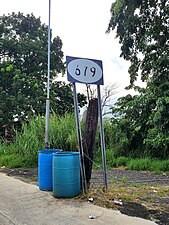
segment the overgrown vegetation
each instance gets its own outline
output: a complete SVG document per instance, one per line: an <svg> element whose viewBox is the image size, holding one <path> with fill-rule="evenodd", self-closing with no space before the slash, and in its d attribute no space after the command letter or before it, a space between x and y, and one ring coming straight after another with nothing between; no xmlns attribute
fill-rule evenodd
<svg viewBox="0 0 169 225"><path fill-rule="evenodd" d="M41 22L40 18L36 18L33 14L29 15L25 15L19 12L18 14L14 13L0 16L0 96L0 136L3 136L4 132L4 127L10 129L14 122L14 120L20 122L29 120L31 116L35 116L39 115L44 116L46 108L46 99L47 95L46 91L47 73L48 26ZM64 74L65 70L65 63L63 62L62 41L59 37L53 37L51 29L51 52L50 75L50 108L57 114L62 115L67 112L72 113L74 112L73 97L73 93L71 88L71 84L67 84L63 82L56 81L57 74ZM79 106L83 106L86 102L86 97L82 94L78 94L79 100Z"/></svg>
<svg viewBox="0 0 169 225"><path fill-rule="evenodd" d="M44 149L44 142L45 122L45 118L40 116L30 120L29 124L25 123L24 122L21 133L16 131L16 134L14 142L8 145L5 144L3 140L1 140L0 147L0 166L8 166L12 167L10 162L13 157L14 162L16 157L17 163L13 162L13 167L29 166L29 167L33 166L37 166L37 162L38 150ZM76 130L75 119L74 115L68 114L62 117L55 114L53 114L50 119L50 147L55 148L62 149L66 151L77 151L77 145ZM24 159L28 159L27 160L24 165ZM28 165L27 161L30 161L30 164ZM8 159L9 156L9 161Z"/></svg>
<svg viewBox="0 0 169 225"><path fill-rule="evenodd" d="M160 171L169 171L169 165L169 57L168 26L169 14L168 15L169 5L167 1L148 0L146 1L134 1L117 0L112 4L111 11L111 18L108 28L108 32L115 29L121 45L121 57L130 62L129 72L130 76L130 84L126 89L135 89L135 95L127 95L118 99L112 110L112 119L104 121L105 140L107 152L107 161L108 167L114 167L123 166L129 169ZM0 133L3 126L14 120L15 114L18 119L22 117L30 123L22 125L22 133L16 132L15 141L9 145L4 144L3 139L0 145L1 165L9 165L8 155L13 155L18 157L16 161L25 157L32 159L36 166L38 150L44 148L45 104L46 94L45 89L46 75L46 62L47 32L47 26L43 24L31 14L25 17L22 13L0 17L0 38L2 42L2 48L0 62L0 74L2 78L0 81L0 93L1 97L0 112ZM73 151L77 150L77 141L74 115L62 115L66 112L73 113L73 103L71 87L63 84L53 83L57 72L63 72L64 68L62 46L61 38L57 37L52 40L51 47L51 108L59 110L51 116L50 131L50 144L51 148L60 148L66 151ZM97 133L95 151L95 156L96 162L101 163L100 144L99 135ZM144 88L136 86L135 82L139 76L144 83ZM85 102L85 96L81 95L81 107ZM20 166L24 165L21 159L21 163L16 162L16 165ZM33 120L28 120L30 114L34 116ZM31 53L27 54L27 49L31 49ZM26 46L29 42L32 46ZM12 46L18 46L17 50ZM42 46L43 51L39 52ZM36 31L40 28L40 33Z"/></svg>
<svg viewBox="0 0 169 225"><path fill-rule="evenodd" d="M29 124L23 124L21 132L16 131L16 134L14 142L8 145L3 142L3 139L1 139L0 148L0 167L4 166L12 168L21 167L36 167L37 165L38 150L44 149L45 118L39 116L31 119ZM131 155L123 156L118 156L117 152L120 148L120 141L118 147L115 141L114 130L114 126L107 120L105 120L105 131L106 149L107 167L110 168L119 167L123 167L127 169L138 170L146 170L160 172L169 171L169 160L163 160L152 158L151 154L146 157L143 155L139 158L135 158ZM65 151L78 151L78 146L76 129L75 116L72 114L67 114L63 116L58 116L53 113L50 119L50 146L53 150L53 148L61 149ZM99 168L95 165L101 166L102 160L100 146L99 134L99 130L98 130L95 150L94 165L95 168ZM83 131L83 124L82 129Z"/></svg>
<svg viewBox="0 0 169 225"><path fill-rule="evenodd" d="M106 159L107 167L108 169L117 168L121 168L130 170L145 171L152 171L158 173L169 171L169 160L162 160L150 157L145 157L135 158L122 156L118 157L115 155L115 151L112 149L107 149L106 152ZM96 152L95 163L94 167L96 168L100 168L101 162L102 164L101 157L101 152L100 152L97 154Z"/></svg>
<svg viewBox="0 0 169 225"><path fill-rule="evenodd" d="M126 88L136 90L134 97L130 94L119 99L113 109L113 115L112 124L114 127L114 136L116 143L116 153L118 156L149 157L149 156L161 159L167 159L169 156L169 75L169 44L168 40L169 36L168 24L169 16L169 5L167 1L159 1L155 0L139 1L134 0L128 1L117 0L112 4L111 11L111 17L108 29L108 33L112 30L116 30L116 37L119 38L119 42L121 46L121 57L130 62L130 66L128 70L130 77L130 85ZM140 76L145 88L137 86L136 82Z"/></svg>

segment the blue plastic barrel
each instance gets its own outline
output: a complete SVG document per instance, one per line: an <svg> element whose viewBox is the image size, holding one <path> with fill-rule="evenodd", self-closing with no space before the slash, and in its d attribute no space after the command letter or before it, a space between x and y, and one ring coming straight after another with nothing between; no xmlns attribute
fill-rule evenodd
<svg viewBox="0 0 169 225"><path fill-rule="evenodd" d="M44 150L39 150L38 153L38 181L39 189L41 190L48 191L52 191L53 186L52 179L52 163L53 153L60 152L63 150L55 149L46 149Z"/></svg>
<svg viewBox="0 0 169 225"><path fill-rule="evenodd" d="M60 152L58 153L54 153L53 156L53 196L56 197L74 197L80 194L80 167L79 152Z"/></svg>

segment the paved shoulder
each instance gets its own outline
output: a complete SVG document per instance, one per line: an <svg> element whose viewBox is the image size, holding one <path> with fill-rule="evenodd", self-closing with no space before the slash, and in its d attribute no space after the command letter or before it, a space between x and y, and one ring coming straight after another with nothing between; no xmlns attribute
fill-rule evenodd
<svg viewBox="0 0 169 225"><path fill-rule="evenodd" d="M54 198L50 192L46 192L40 191L38 187L34 185L28 184L21 181L8 176L0 172L0 225L76 225L88 225L89 223L92 225L101 225L105 224L116 225L123 225L121 224L130 225L152 225L156 223L135 217L131 217L124 215L122 215L119 211L115 211L107 209L87 203L81 203L74 199L60 199ZM95 219L89 219L89 215L92 215L96 217Z"/></svg>

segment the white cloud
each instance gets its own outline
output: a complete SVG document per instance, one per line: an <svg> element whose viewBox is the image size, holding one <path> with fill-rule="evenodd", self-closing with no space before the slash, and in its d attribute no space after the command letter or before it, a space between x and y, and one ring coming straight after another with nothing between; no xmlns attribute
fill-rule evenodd
<svg viewBox="0 0 169 225"><path fill-rule="evenodd" d="M70 55L78 57L93 58L98 59L103 61L104 77L105 85L112 83L117 83L120 87L121 91L119 95L124 95L124 87L129 84L128 66L129 64L122 59L119 58L120 52L120 47L117 39L114 39L116 33L105 34L109 22L110 16L110 10L111 4L113 0L69 0L51 0L51 27L53 31L53 36L60 36L63 42L63 50L65 55ZM1 15L9 13L14 12L33 13L37 17L41 17L42 22L48 24L48 0L17 0L13 1L9 0L4 0L6 1L1 2Z"/></svg>

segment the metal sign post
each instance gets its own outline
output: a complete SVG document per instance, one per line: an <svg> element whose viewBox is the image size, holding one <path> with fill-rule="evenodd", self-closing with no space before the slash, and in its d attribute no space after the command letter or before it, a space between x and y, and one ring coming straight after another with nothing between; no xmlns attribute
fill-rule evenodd
<svg viewBox="0 0 169 225"><path fill-rule="evenodd" d="M98 108L100 123L100 135L101 143L102 157L103 171L104 183L106 190L108 187L107 180L106 165L106 159L105 155L106 157L105 147L104 132L103 126L102 113L102 109L101 105L102 107L101 100L100 87L101 86L97 85L97 89L98 101Z"/></svg>
<svg viewBox="0 0 169 225"><path fill-rule="evenodd" d="M48 27L48 68L47 85L47 91L46 108L46 118L45 135L45 148L49 148L49 121L50 115L49 117L50 112L49 114L50 108L50 45L51 37L50 26L51 10L51 0L49 0L49 10Z"/></svg>
<svg viewBox="0 0 169 225"><path fill-rule="evenodd" d="M84 156L82 142L80 126L79 117L77 96L75 82L87 84L97 84L98 102L98 108L100 120L100 128L101 146L102 154L103 172L105 189L107 189L107 182L106 165L106 161L105 146L104 137L103 124L102 117L101 102L100 85L103 85L103 76L102 61L98 60L91 59L79 58L68 56L66 58L68 81L69 81L74 84L73 85L74 99L75 107L76 123L78 139L79 148L81 160L81 166L82 182L83 190L86 194L86 178L84 160Z"/></svg>
<svg viewBox="0 0 169 225"><path fill-rule="evenodd" d="M83 194L86 194L87 192L86 176L85 172L84 155L82 143L82 139L80 126L79 115L78 106L78 102L76 90L76 86L74 82L73 84L74 100L75 109L76 121L77 132L78 142L80 154L81 171L81 175L82 183Z"/></svg>

